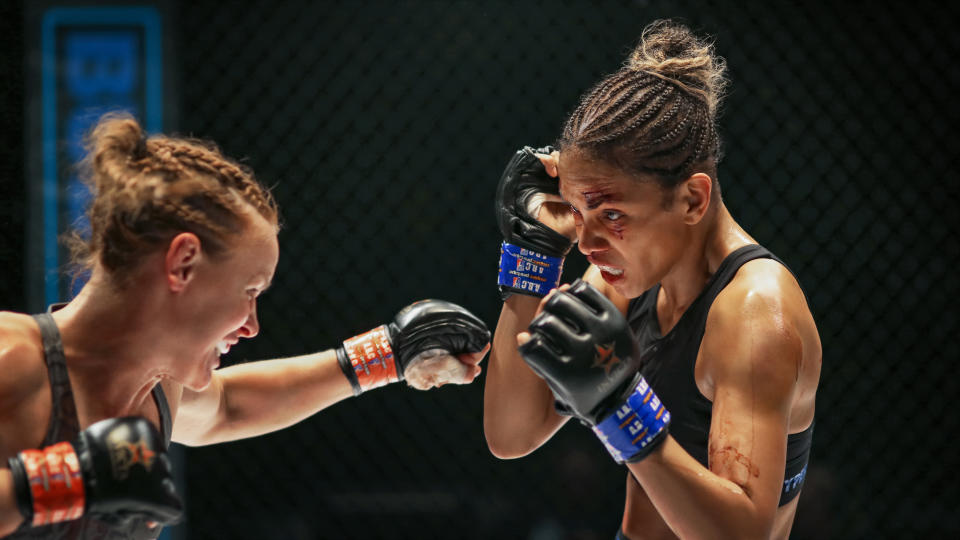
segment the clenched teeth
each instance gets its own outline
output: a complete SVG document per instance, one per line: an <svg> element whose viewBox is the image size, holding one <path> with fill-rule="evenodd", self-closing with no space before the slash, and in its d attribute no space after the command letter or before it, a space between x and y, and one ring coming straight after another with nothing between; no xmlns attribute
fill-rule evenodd
<svg viewBox="0 0 960 540"><path fill-rule="evenodd" d="M606 273L616 276L623 275L623 269L608 266L600 265L596 265L598 269Z"/></svg>

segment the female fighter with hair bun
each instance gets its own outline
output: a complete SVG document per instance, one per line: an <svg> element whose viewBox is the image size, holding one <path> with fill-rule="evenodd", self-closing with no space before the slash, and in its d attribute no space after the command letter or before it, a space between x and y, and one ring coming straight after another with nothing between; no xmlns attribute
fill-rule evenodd
<svg viewBox="0 0 960 540"><path fill-rule="evenodd" d="M157 135L147 138L133 117L105 116L91 133L88 160L92 193L89 240L74 240L80 260L91 270L90 278L74 300L37 315L0 312L0 455L10 466L0 470L0 534L16 538L154 538L162 525L179 520L182 510L165 453L169 441L201 445L255 436L289 426L342 399L400 379L422 390L443 383L469 384L476 376L490 336L484 324L467 310L447 302L426 299L401 310L392 322L350 339L334 350L290 358L242 364L216 371L220 358L235 342L258 335L257 298L271 284L278 258L278 210L274 201L248 170L223 156L212 144Z"/></svg>
<svg viewBox="0 0 960 540"><path fill-rule="evenodd" d="M737 224L721 200L717 169L721 150L715 119L724 84L724 64L708 44L682 25L661 20L647 27L627 64L588 91L566 123L556 148L520 149L507 166L497 191L497 212L503 240L499 282L505 301L494 339L485 390L484 431L492 453L504 459L524 456L546 442L572 415L591 427L616 461L629 467L626 502L619 538L787 538L793 522L812 442L815 398L821 363L821 344L801 286L787 267ZM557 288L563 260L574 241L591 264L582 280Z"/></svg>

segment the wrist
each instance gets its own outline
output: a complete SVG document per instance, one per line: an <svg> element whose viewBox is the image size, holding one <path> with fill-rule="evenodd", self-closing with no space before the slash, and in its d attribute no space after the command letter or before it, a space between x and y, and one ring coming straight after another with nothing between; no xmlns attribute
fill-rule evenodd
<svg viewBox="0 0 960 540"><path fill-rule="evenodd" d="M523 294L537 297L543 297L551 290L559 286L564 261L564 257L547 255L532 249L524 247L504 241L501 245L501 253L499 265L498 284L503 300L515 293Z"/></svg>
<svg viewBox="0 0 960 540"><path fill-rule="evenodd" d="M367 332L348 339L336 350L339 364L345 376L350 382L353 389L354 395L401 380L400 372L398 368L386 325L382 325Z"/></svg>
<svg viewBox="0 0 960 540"><path fill-rule="evenodd" d="M665 440L670 422L670 414L641 375L632 391L623 403L592 428L613 458L619 463L634 463L645 458Z"/></svg>
<svg viewBox="0 0 960 540"><path fill-rule="evenodd" d="M61 442L40 450L24 450L9 462L14 484L18 509L30 526L40 526L79 518L83 515L86 502L85 488L78 457L72 445L66 442Z"/></svg>

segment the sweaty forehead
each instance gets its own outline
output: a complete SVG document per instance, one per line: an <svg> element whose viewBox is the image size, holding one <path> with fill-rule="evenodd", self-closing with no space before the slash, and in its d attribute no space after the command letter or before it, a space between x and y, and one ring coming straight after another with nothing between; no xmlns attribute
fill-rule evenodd
<svg viewBox="0 0 960 540"><path fill-rule="evenodd" d="M561 152L558 162L558 173L561 193L564 198L572 202L570 197L574 197L591 206L595 206L617 196L624 189L624 181L628 179L622 171L600 160L592 159L577 151L571 152Z"/></svg>

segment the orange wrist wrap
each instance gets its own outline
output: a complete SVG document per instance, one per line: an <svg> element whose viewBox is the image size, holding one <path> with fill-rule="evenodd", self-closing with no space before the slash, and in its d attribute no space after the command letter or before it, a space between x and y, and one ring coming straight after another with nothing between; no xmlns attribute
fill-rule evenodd
<svg viewBox="0 0 960 540"><path fill-rule="evenodd" d="M391 383L399 381L394 355L388 338L386 326L382 325L374 329L344 341L343 345L362 390L365 391Z"/></svg>
<svg viewBox="0 0 960 540"><path fill-rule="evenodd" d="M83 513L85 506L85 491L78 458L72 446L65 441L40 450L24 450L19 456L24 466L29 483L33 502L33 526L37 526L79 518Z"/></svg>

